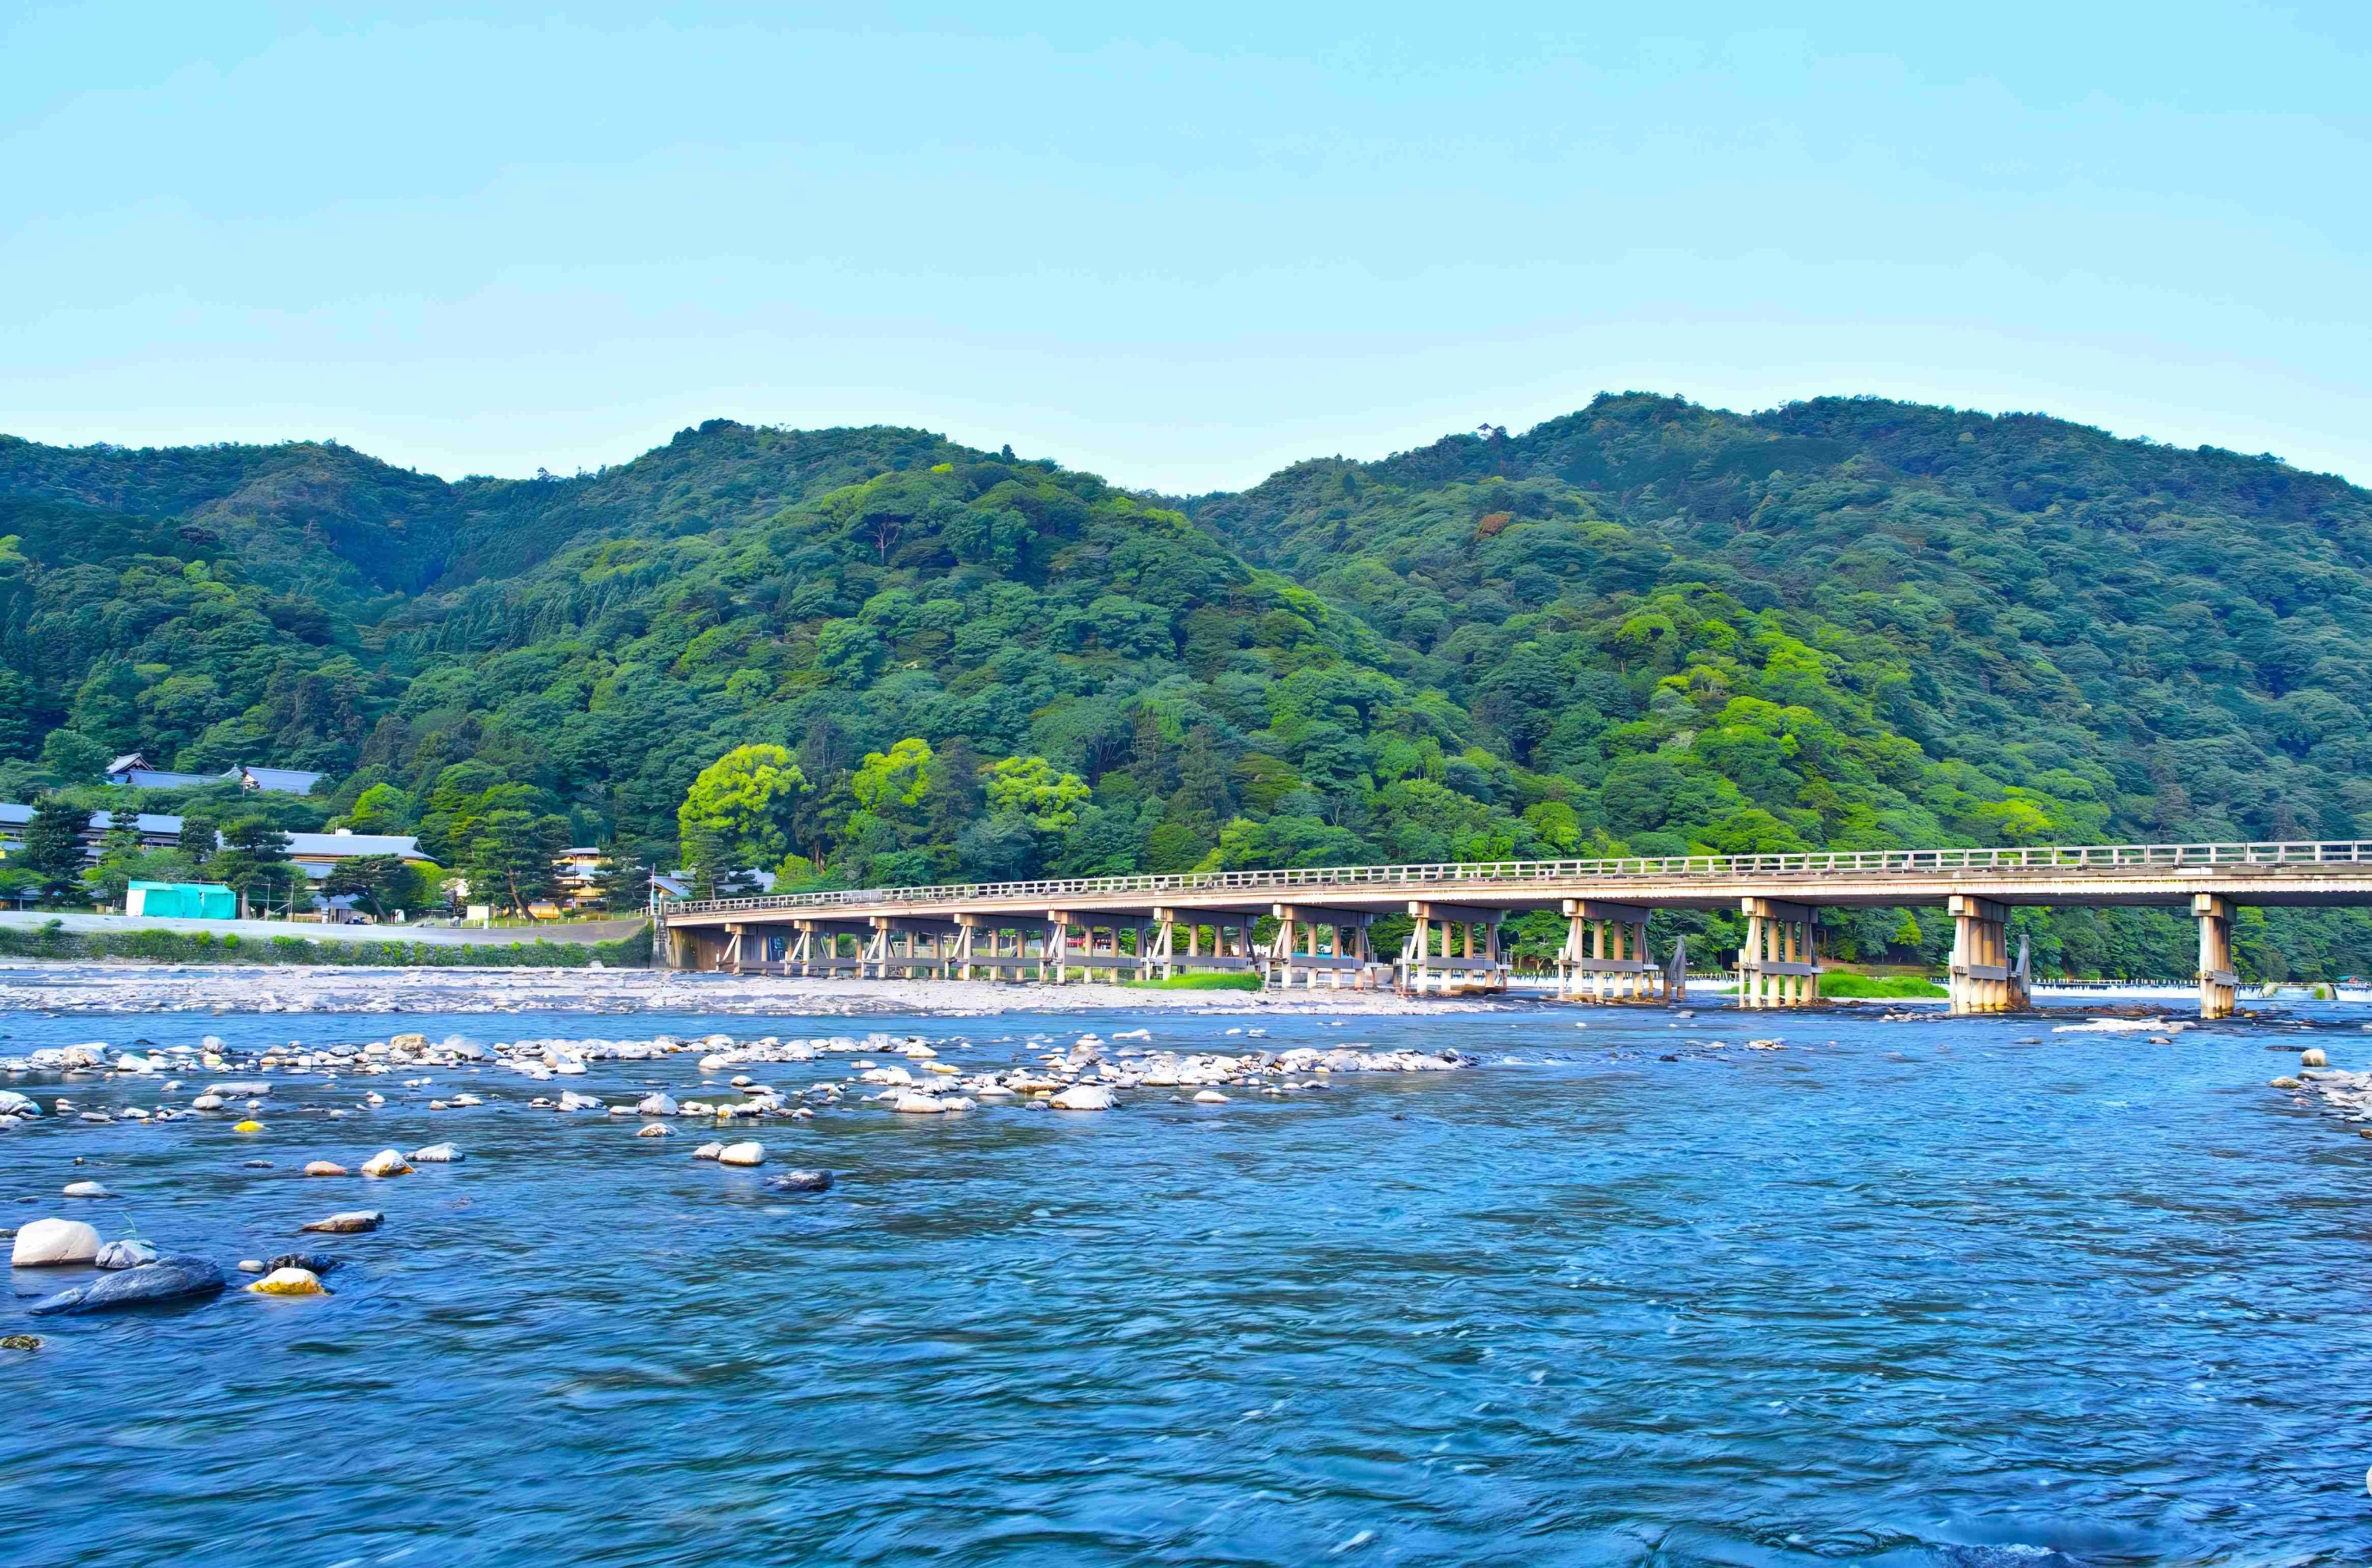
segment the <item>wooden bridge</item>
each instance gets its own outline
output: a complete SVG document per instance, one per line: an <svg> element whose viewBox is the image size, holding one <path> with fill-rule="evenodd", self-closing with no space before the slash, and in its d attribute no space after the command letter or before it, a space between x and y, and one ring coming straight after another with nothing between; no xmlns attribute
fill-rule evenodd
<svg viewBox="0 0 2372 1568"><path fill-rule="evenodd" d="M1395 987L1419 995L1505 989L1511 972L1500 928L1509 914L1553 909L1567 922L1557 966L1559 995L1581 1002L1680 1000L1686 954L1651 954L1647 921L1656 910L1732 911L1746 917L1746 936L1736 964L1742 1006L1799 1006L1820 1001L1821 912L1838 907L1944 906L1956 921L1949 988L1954 1013L2006 1011L2029 1006L2027 945L2011 953L2006 925L2011 908L2142 906L2187 910L2197 922L2201 1016L2228 1016L2236 1000L2230 920L2238 906L2372 906L2372 842L2341 842L1981 848L1308 868L837 891L673 903L659 912L663 952L672 967L796 975L934 976L1063 982L1082 975L1155 979L1198 971L1259 973L1270 986ZM1413 925L1398 954L1380 958L1368 942L1374 921L1404 914Z"/></svg>

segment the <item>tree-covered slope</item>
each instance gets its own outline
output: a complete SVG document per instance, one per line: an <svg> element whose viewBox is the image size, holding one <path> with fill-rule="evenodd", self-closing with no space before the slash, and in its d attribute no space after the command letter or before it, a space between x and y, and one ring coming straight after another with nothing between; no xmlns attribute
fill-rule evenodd
<svg viewBox="0 0 2372 1568"><path fill-rule="evenodd" d="M1618 831L1668 827L1657 792L1629 787L1645 775L1731 779L1808 842L2020 841L2101 835L2177 838L2353 837L2372 832L2372 745L2361 714L2372 687L2372 497L2339 481L2226 452L2181 452L2037 417L1999 418L1865 400L1827 400L1747 418L1639 396L1609 399L1523 436L1459 436L1379 464L1305 463L1249 492L1188 504L1213 534L1350 608L1416 655L1415 677L1459 697L1506 753L1582 780L1613 780L1603 807ZM1878 766L1878 789L1820 755L1831 729L1866 763L1896 735L1920 747L1912 766Z"/></svg>
<svg viewBox="0 0 2372 1568"><path fill-rule="evenodd" d="M1489 431L1373 463L1304 462L1242 494L1168 502L1058 468L896 428L792 433L715 421L599 474L447 483L322 445L143 452L0 442L1 794L73 780L117 749L197 769L265 760L329 770L322 816L422 835L448 863L526 865L550 839L616 840L651 859L855 882L1351 861L2159 837L2372 836L2363 711L2372 618L2372 495L2265 459L2157 447L2063 424L1862 401L1825 401L1745 417L1629 395L1514 436ZM2285 927L2299 968L2355 967L2350 921ZM2073 963L2110 963L2122 935L2039 926ZM1845 933L1865 952L1933 949L1936 938L1884 920ZM745 753L685 800L703 767Z"/></svg>

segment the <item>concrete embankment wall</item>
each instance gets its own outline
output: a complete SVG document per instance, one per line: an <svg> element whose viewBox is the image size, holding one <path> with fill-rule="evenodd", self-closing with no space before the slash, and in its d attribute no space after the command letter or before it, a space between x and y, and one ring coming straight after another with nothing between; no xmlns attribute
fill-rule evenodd
<svg viewBox="0 0 2372 1568"><path fill-rule="evenodd" d="M565 939L551 940L551 929L380 926L325 926L281 922L132 918L91 914L21 915L0 913L0 962L64 963L123 960L150 964L234 964L397 967L511 967L575 969L646 965L651 947L649 928L639 921L576 923L559 928Z"/></svg>
<svg viewBox="0 0 2372 1568"><path fill-rule="evenodd" d="M138 917L90 913L0 911L0 926L38 931L55 920L64 931L93 935L126 935L142 931L169 931L184 935L238 935L242 941L290 937L317 941L405 942L434 946L507 946L539 941L588 945L633 936L645 923L639 918L594 922L559 923L530 927L437 927L404 924L320 924L275 921Z"/></svg>

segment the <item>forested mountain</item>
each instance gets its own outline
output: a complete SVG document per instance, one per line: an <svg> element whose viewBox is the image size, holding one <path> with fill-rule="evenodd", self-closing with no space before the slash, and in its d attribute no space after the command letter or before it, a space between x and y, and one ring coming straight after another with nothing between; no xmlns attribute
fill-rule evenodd
<svg viewBox="0 0 2372 1568"><path fill-rule="evenodd" d="M308 810L367 828L414 830L451 865L567 836L718 873L755 860L802 881L873 882L1357 861L2150 838L2371 837L2372 494L2265 459L2156 447L2039 417L1994 417L1867 400L1827 400L1747 417L1631 394L1516 436L1491 429L1373 463L1310 460L1241 494L1170 500L907 429L776 432L716 420L600 474L446 483L326 445L143 451L0 445L0 794L86 781L117 749L196 771L262 761L328 770L335 790ZM2187 973L2180 923L2134 916L2031 918L2046 961ZM2361 917L2315 914L2251 928L2243 944L2267 972L2372 969ZM1843 947L1933 954L1941 926L1891 915L1848 921Z"/></svg>

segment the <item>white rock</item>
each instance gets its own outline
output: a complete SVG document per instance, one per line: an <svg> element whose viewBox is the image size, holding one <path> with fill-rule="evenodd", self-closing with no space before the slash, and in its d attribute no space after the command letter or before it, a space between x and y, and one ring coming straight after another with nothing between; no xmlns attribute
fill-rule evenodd
<svg viewBox="0 0 2372 1568"><path fill-rule="evenodd" d="M715 1157L721 1165L742 1167L754 1167L763 1164L766 1155L763 1145L757 1141L745 1141L724 1145Z"/></svg>
<svg viewBox="0 0 2372 1568"><path fill-rule="evenodd" d="M390 1177L412 1172L412 1167L398 1150L389 1148L381 1151L363 1163L360 1168L364 1176L378 1178Z"/></svg>
<svg viewBox="0 0 2372 1568"><path fill-rule="evenodd" d="M703 1144L696 1148L692 1156L695 1160L718 1160L725 1146L722 1143L711 1142Z"/></svg>
<svg viewBox="0 0 2372 1568"><path fill-rule="evenodd" d="M1074 1111L1098 1111L1110 1109L1115 1103L1111 1090L1097 1085L1080 1084L1053 1095L1048 1103L1056 1109Z"/></svg>
<svg viewBox="0 0 2372 1568"><path fill-rule="evenodd" d="M1229 1097L1214 1089L1206 1088L1199 1091L1192 1098L1194 1103L1203 1104L1223 1104L1229 1103Z"/></svg>
<svg viewBox="0 0 2372 1568"><path fill-rule="evenodd" d="M14 1268L91 1263L97 1258L101 1241L95 1228L80 1221L47 1218L29 1223L18 1229L12 1247L11 1264Z"/></svg>
<svg viewBox="0 0 2372 1568"><path fill-rule="evenodd" d="M85 1179L67 1184L63 1190L63 1196L83 1199L102 1199L116 1196L99 1181Z"/></svg>
<svg viewBox="0 0 2372 1568"><path fill-rule="evenodd" d="M2328 1066L2328 1059L2326 1053L2319 1048L2308 1048L2301 1052L2301 1066L2317 1068Z"/></svg>
<svg viewBox="0 0 2372 1568"><path fill-rule="evenodd" d="M636 1136L641 1137L667 1137L674 1135L675 1130L663 1122L649 1122L639 1128Z"/></svg>
<svg viewBox="0 0 2372 1568"><path fill-rule="evenodd" d="M413 1152L409 1157L413 1163L462 1163L467 1156L449 1142L432 1144Z"/></svg>
<svg viewBox="0 0 2372 1568"><path fill-rule="evenodd" d="M910 1114L939 1114L947 1109L946 1104L936 1096L910 1090L899 1093L891 1106L893 1111Z"/></svg>
<svg viewBox="0 0 2372 1568"><path fill-rule="evenodd" d="M192 1102L192 1109L198 1110L219 1110L224 1109L227 1103L223 1096L209 1092L195 1097Z"/></svg>
<svg viewBox="0 0 2372 1568"><path fill-rule="evenodd" d="M645 1116L672 1116L678 1114L680 1109L679 1103L671 1097L662 1092L647 1095L635 1107L636 1111Z"/></svg>
<svg viewBox="0 0 2372 1568"><path fill-rule="evenodd" d="M96 1266L103 1270L116 1270L131 1268L156 1261L158 1256L157 1249L145 1241L134 1239L124 1239L107 1243L101 1247L95 1260Z"/></svg>

